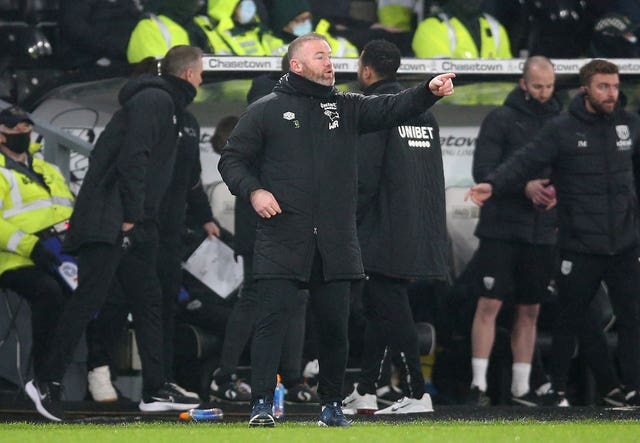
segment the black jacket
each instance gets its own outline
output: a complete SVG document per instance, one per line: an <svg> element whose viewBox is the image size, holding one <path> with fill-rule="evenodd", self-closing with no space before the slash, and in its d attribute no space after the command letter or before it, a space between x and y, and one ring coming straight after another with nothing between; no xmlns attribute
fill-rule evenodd
<svg viewBox="0 0 640 443"><path fill-rule="evenodd" d="M305 281L309 279L316 243L323 260L324 276L326 280L362 278L363 270L356 230L357 174L356 146L358 133L394 126L424 111L437 100L424 84L395 95L365 97L359 94L337 92L336 88L319 85L289 72L279 82L272 93L252 104L241 117L222 153L219 169L232 194L248 200L252 191L263 188L273 193L283 212L269 219L259 219L254 252L254 277L259 278L293 278ZM257 162L260 175L252 174L252 168Z"/></svg>
<svg viewBox="0 0 640 443"><path fill-rule="evenodd" d="M543 104L532 99L527 101L524 91L517 87L507 97L503 106L496 109L489 113L482 123L476 144L473 160L473 177L476 182L481 182L502 163L528 142L532 140L546 122L560 113L562 105L555 95ZM480 217L475 233L477 237L483 238L522 242L532 244L555 244L556 240L557 215L555 209L548 211L537 210L524 192L527 180L523 180L501 194L488 200L481 210ZM531 174L530 179L549 178L550 170L546 168Z"/></svg>
<svg viewBox="0 0 640 443"><path fill-rule="evenodd" d="M396 278L445 278L447 274L447 258L448 246L446 224L443 165L438 125L433 115L428 111L395 128L362 135L358 142L358 200L357 223L364 268L367 273L373 272ZM385 80L372 85L364 91L366 95L395 93L405 89L395 81Z"/></svg>
<svg viewBox="0 0 640 443"><path fill-rule="evenodd" d="M638 150L640 146L640 118L617 107L612 115L591 114L586 110L583 95L579 95L572 101L568 113L556 117L544 126L537 137L486 178L493 184L496 196L501 195L516 183L520 182L532 172L547 166L552 168L551 178L557 192L559 233L558 246L562 249L580 253L603 255L619 254L634 249L637 244L637 192L634 177L638 177Z"/></svg>
<svg viewBox="0 0 640 443"><path fill-rule="evenodd" d="M252 256L256 237L256 228L259 217L248 200L241 198L237 198L234 209L234 232L233 245L235 254L241 256L247 257ZM272 92L274 87L283 74L278 72L261 75L255 77L247 94L247 103L250 104ZM258 174L255 170L253 174Z"/></svg>
<svg viewBox="0 0 640 443"><path fill-rule="evenodd" d="M70 251L85 243L96 242L114 243L118 238L123 222L139 223L145 221L157 222L160 202L172 177L179 132L182 125L182 112L195 96L195 88L184 80L171 76L165 77L143 76L127 82L119 93L119 101L122 107L116 112L101 134L91 154L88 170L79 193L71 220L71 226L65 241L65 248Z"/></svg>
<svg viewBox="0 0 640 443"><path fill-rule="evenodd" d="M201 180L200 145L200 127L195 117L186 110L183 114L182 136L178 145L172 178L162 201L159 214L160 230L160 239L162 243L178 246L182 244L181 237L185 224L187 212L193 220L199 227L213 220L211 208Z"/></svg>

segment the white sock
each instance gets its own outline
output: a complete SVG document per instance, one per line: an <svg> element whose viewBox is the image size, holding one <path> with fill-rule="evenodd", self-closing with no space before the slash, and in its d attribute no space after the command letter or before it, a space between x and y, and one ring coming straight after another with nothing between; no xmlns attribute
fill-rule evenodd
<svg viewBox="0 0 640 443"><path fill-rule="evenodd" d="M486 392L487 388L487 383L486 378L489 361L487 358L472 358L471 364L472 368L473 377L471 385L478 387L480 391Z"/></svg>
<svg viewBox="0 0 640 443"><path fill-rule="evenodd" d="M513 363L512 368L512 379L511 392L515 397L519 397L525 394L529 391L529 379L531 371L531 363Z"/></svg>

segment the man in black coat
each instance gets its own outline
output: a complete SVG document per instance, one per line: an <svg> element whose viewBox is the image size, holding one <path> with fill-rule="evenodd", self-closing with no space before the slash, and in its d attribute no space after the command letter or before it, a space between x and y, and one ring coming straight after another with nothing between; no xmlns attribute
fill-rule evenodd
<svg viewBox="0 0 640 443"><path fill-rule="evenodd" d="M536 336L536 327L540 304L547 296L555 259L556 223L555 199L553 188L549 181L549 171L542 169L490 200L482 208L475 234L480 240L475 263L474 291L478 299L472 327L472 378L470 403L486 407L490 403L487 394L487 371L494 342L496 319L505 299L512 299L515 306L515 317L511 334L511 347L513 359L511 392L514 403L532 406L538 399L530 391L529 380ZM555 76L553 65L545 56L535 56L526 60L519 84L507 97L503 106L489 113L482 123L473 156L473 177L478 184L535 136L544 124L559 113L562 105L554 94Z"/></svg>
<svg viewBox="0 0 640 443"><path fill-rule="evenodd" d="M447 239L444 188L444 175L438 125L433 115L427 111L395 128L362 135L358 141L358 193L357 224L364 268L367 275L362 296L367 320L361 372L357 387L344 401L345 413L370 412L377 409L376 384L385 347L389 346L401 355L402 367L401 372L406 379L407 392L401 400L375 414L399 414L429 412L433 411L430 395L424 392L424 379L421 368L417 336L407 290L411 279L445 279L447 275ZM401 60L400 50L394 45L384 40L373 40L365 46L359 59L358 80L366 96L396 93L404 89L395 79Z"/></svg>
<svg viewBox="0 0 640 443"><path fill-rule="evenodd" d="M248 199L260 217L254 250L254 275L261 304L252 346L252 382L253 408L250 422L251 426L271 426L275 423L270 409L284 331L282 327L294 298L302 288L309 288L311 308L318 323L320 372L318 390L323 406L319 424L330 426L348 426L340 407L348 347L347 332L350 282L364 276L356 229L356 146L358 133L394 126L422 112L435 103L438 97L453 94L452 74L442 74L421 85L398 94L373 97L336 92L330 47L325 38L313 32L298 38L289 46L290 70L280 81L272 93L252 104L241 117L222 154L219 169L231 192L239 197ZM255 166L260 174L252 173Z"/></svg>
<svg viewBox="0 0 640 443"><path fill-rule="evenodd" d="M558 312L553 334L552 357L552 391L546 400L554 405L567 405L565 393L571 357L575 348L575 341L586 318L588 307L602 281L606 283L616 318L618 337L618 353L623 386L610 386L603 399L605 403L636 405L640 403L638 392L640 372L640 313L638 289L640 285L640 264L638 260L637 213L637 188L639 168L640 117L627 112L619 104L619 80L618 67L610 61L595 59L580 68L581 93L570 104L569 112L553 119L542 128L536 137L495 170L484 178L484 182L472 187L466 194L481 206L495 192L496 197L502 195L544 167L551 166L551 179L557 193L559 266L555 278L558 290ZM603 354L602 359L611 358Z"/></svg>
<svg viewBox="0 0 640 443"><path fill-rule="evenodd" d="M185 409L199 404L193 398L185 397L167 382L163 369L161 316L162 296L156 272L159 212L160 204L172 176L184 109L193 99L202 80L202 53L200 49L188 46L176 46L168 52L162 62L162 76L144 76L130 80L122 89L119 97L122 107L115 113L98 140L90 158L89 168L78 197L64 248L77 253L79 270L78 287L61 317L45 367L45 376L27 383L26 390L40 413L51 420L60 421L63 417L60 401L61 381L78 342L89 321L101 307L106 299L111 282L117 278L125 291L132 297L133 311L137 326L137 337L143 370L143 391L139 409L146 411Z"/></svg>

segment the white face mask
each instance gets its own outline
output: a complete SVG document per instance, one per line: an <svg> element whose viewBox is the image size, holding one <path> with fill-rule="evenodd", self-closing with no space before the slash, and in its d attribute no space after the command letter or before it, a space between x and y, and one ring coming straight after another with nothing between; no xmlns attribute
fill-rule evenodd
<svg viewBox="0 0 640 443"><path fill-rule="evenodd" d="M240 24L246 24L252 21L255 15L257 10L256 5L253 0L242 0L239 5L239 7L237 10L237 19Z"/></svg>
<svg viewBox="0 0 640 443"><path fill-rule="evenodd" d="M296 36L301 36L308 33L312 32L313 28L312 29L312 24L310 19L308 19L304 21L296 24L292 27L292 34Z"/></svg>

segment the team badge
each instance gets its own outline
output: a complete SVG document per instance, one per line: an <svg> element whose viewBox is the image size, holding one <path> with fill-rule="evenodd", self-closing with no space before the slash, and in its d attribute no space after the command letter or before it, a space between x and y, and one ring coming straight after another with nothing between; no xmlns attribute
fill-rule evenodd
<svg viewBox="0 0 640 443"><path fill-rule="evenodd" d="M619 139L624 140L628 139L630 136L630 131L628 126L626 125L616 125L616 133Z"/></svg>

